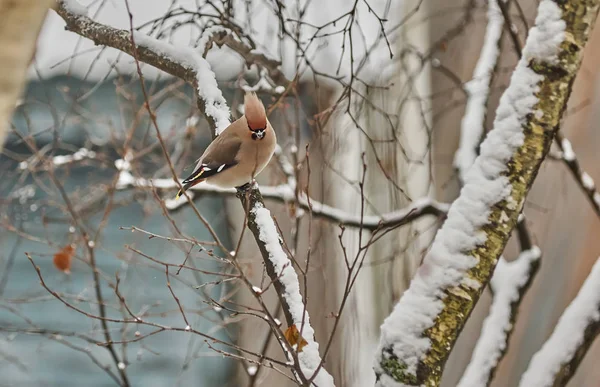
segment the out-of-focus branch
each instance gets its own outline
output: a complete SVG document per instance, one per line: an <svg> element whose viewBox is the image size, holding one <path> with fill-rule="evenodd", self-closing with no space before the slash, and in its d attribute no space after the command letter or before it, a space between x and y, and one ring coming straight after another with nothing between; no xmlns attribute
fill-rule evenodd
<svg viewBox="0 0 600 387"><path fill-rule="evenodd" d="M565 386L574 374L594 340L600 333L600 258L593 267L591 272L575 298L563 313L550 337L533 357L526 372L524 373L520 382L521 387L537 386L535 387Z"/></svg>
<svg viewBox="0 0 600 387"><path fill-rule="evenodd" d="M374 215L366 216L354 215L306 197L302 195L298 199L297 205L302 209L312 211L313 216L323 218L346 226L363 228L371 230L378 230L402 226L426 215L441 217L446 214L449 205L427 198L423 198L415 201L405 208L379 216ZM176 191L178 186L172 179L149 179L133 177L129 171L121 171L116 188L122 190L130 187L145 188L153 188ZM263 197L286 203L295 202L294 190L287 183L277 186L264 186L260 189ZM201 183L189 189L189 193L204 193L224 195L235 195L236 191L232 189L225 189L206 183ZM167 199L166 206L169 210L174 210L186 204L188 200L182 196L179 200Z"/></svg>
<svg viewBox="0 0 600 387"><path fill-rule="evenodd" d="M508 341L516 320L518 308L525 293L529 287L539 267L541 252L539 247L535 246L528 250L524 250L515 261L508 262L501 257L490 283L494 294L493 302L489 314L485 320L470 362L458 385L459 387L486 386L490 383L497 367L508 347Z"/></svg>
<svg viewBox="0 0 600 387"><path fill-rule="evenodd" d="M562 159L570 171L580 187L584 191L590 202L596 214L600 217L600 194L597 190L593 179L581 167L569 140L564 137L561 132L557 132L556 137L556 142L562 153Z"/></svg>
<svg viewBox="0 0 600 387"><path fill-rule="evenodd" d="M454 164L457 169L461 182L465 181L466 174L475 161L484 132L485 117L487 110L487 104L494 73L500 53L500 45L504 22L502 15L499 10L497 0L488 0L488 22L483 46L471 80L464 86L468 96L464 114L461 124L459 146L455 155Z"/></svg>
<svg viewBox="0 0 600 387"><path fill-rule="evenodd" d="M254 236L262 255L266 270L273 283L282 306L288 327L296 326L302 337L306 340L307 344L298 354L300 365L306 379L312 379L314 372L318 369L318 373L313 380L314 385L327 387L334 385L333 379L322 366L319 370L318 368L320 364L319 345L314 339L314 332L300 292L299 280L290 260L282 247L282 239L269 211L264 205L261 193L257 185L254 183L238 190L237 195L240 199L244 208L248 211L247 224Z"/></svg>
<svg viewBox="0 0 600 387"><path fill-rule="evenodd" d="M446 222L438 232L431 248L410 286L381 328L381 338L375 366L379 386L416 385L439 386L445 363L465 323L493 273L496 264L515 226L530 188L548 151L572 89L572 84L581 63L584 47L598 12L599 0L568 1L557 3L550 0L541 0L535 26L530 32L521 59L499 104L493 129L481 146L480 154L468 174L459 198L451 205Z"/></svg>
<svg viewBox="0 0 600 387"><path fill-rule="evenodd" d="M0 0L0 15L2 15L2 23L0 23L0 61L2 68L0 75L0 151L2 150L8 127L14 109L25 84L28 66L33 57L38 34L50 5L54 2L51 0Z"/></svg>
<svg viewBox="0 0 600 387"><path fill-rule="evenodd" d="M226 45L242 57L248 66L255 64L265 69L272 81L276 83L276 85L286 88L290 85L291 81L288 80L280 69L281 62L268 57L265 54L258 52L251 47L245 44L231 35L226 33L220 33L213 36L213 41L219 46Z"/></svg>
<svg viewBox="0 0 600 387"><path fill-rule="evenodd" d="M86 10L74 0L59 0L56 11L66 23L66 29L91 40L96 44L114 48L136 57L141 61L186 81L193 85L198 98L198 107L205 115L213 131L218 134L229 125L230 112L227 104L218 86L213 72L209 64L198 51L188 47L179 47L153 38L141 33L136 33L134 37L135 47L132 41L130 31L117 29L94 21L80 10Z"/></svg>
<svg viewBox="0 0 600 387"><path fill-rule="evenodd" d="M510 16L509 9L509 1L501 0L496 3L500 10L505 21L505 28L508 33L513 45L516 54L520 58L522 54L522 50L520 41L518 36L513 26L512 18ZM519 7L518 1L515 1L516 6Z"/></svg>

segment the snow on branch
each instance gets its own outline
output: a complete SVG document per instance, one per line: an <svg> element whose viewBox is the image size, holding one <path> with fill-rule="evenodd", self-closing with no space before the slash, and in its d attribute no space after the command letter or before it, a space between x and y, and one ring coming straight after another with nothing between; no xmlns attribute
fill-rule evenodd
<svg viewBox="0 0 600 387"><path fill-rule="evenodd" d="M484 134L484 126L488 100L494 71L500 54L500 45L504 23L504 18L498 6L497 0L488 0L488 21L483 46L471 80L464 86L468 96L460 131L460 143L455 155L454 164L458 170L460 181L464 183L468 171L475 161L481 140Z"/></svg>
<svg viewBox="0 0 600 387"><path fill-rule="evenodd" d="M501 257L490 282L494 295L489 314L484 322L479 339L476 345L470 362L458 385L460 387L485 386L489 384L500 361L507 348L510 333L513 329L517 314L518 307L525 292L529 286L535 273L538 269L541 250L535 246L528 250L523 251L515 261L507 262Z"/></svg>
<svg viewBox="0 0 600 387"><path fill-rule="evenodd" d="M580 165L576 155L569 140L563 136L560 132L557 132L556 137L556 142L562 153L562 159L569 169L576 180L578 184L585 193L596 213L600 218L600 193L597 191L595 183L588 173L583 170Z"/></svg>
<svg viewBox="0 0 600 387"><path fill-rule="evenodd" d="M352 214L334 207L329 206L313 199L308 200L305 194L301 194L298 198L297 205L306 211L312 211L313 216L323 218L346 226L362 228L370 230L380 230L388 228L397 227L407 224L422 216L429 215L440 217L444 216L448 209L448 205L429 198L423 198L415 201L405 208L377 216L378 215L363 216ZM133 187L138 188L153 188L176 191L180 187L171 179L148 179L134 176L127 170L121 170L116 186L117 191ZM296 201L294 190L290 183L274 186L264 186L260 188L261 194L265 198L287 203ZM196 193L204 193L226 195L236 195L235 189L226 189L203 182L190 188L188 192L192 195ZM187 199L183 196L178 199L166 199L165 204L167 209L175 210L188 203ZM120 165L119 159L116 163Z"/></svg>
<svg viewBox="0 0 600 387"><path fill-rule="evenodd" d="M535 26L531 29L520 60L511 78L510 85L501 98L492 130L482 144L480 154L465 177L465 184L458 198L451 206L446 222L438 232L430 250L408 289L381 327L381 336L375 364L378 386L419 385L438 385L447 359L462 328L492 275L495 266L515 226L526 196L549 149L571 91L572 82L580 65L584 46L597 14L599 0L568 1L558 4L550 0L542 0L539 5Z"/></svg>
<svg viewBox="0 0 600 387"><path fill-rule="evenodd" d="M59 0L57 12L67 22L67 29L92 40L97 44L115 48L131 55L144 62L193 84L197 91L200 110L204 112L211 126L217 135L229 125L229 108L218 86L213 72L201 53L187 47L178 47L137 32L132 35L127 31L117 29L95 22L80 11L75 0ZM253 209L248 214L248 226L254 235L264 260L269 275L275 286L289 324L295 324L309 344L297 354L303 375L297 375L300 382L313 378L313 384L326 387L333 386L333 379L324 368L318 350L318 345L314 340L314 331L310 325L309 318L299 292L299 282L291 263L280 244L280 237L274 222L264 204L257 186L253 184L248 196L242 192L238 195L245 208ZM140 180L131 176L129 160L117 160L115 165L119 171L117 189L122 189L128 186L141 186L146 183L149 187L164 188L175 186L175 181Z"/></svg>
<svg viewBox="0 0 600 387"><path fill-rule="evenodd" d="M538 387L553 386L562 386L566 385L575 372L578 366L596 337L600 332L600 259L598 259L576 297L566 309L560 318L552 334L542 347L533 357L526 372L524 373L520 382L520 386L525 387L534 386Z"/></svg>
<svg viewBox="0 0 600 387"><path fill-rule="evenodd" d="M302 372L307 379L311 378L316 371L313 381L313 385L326 387L334 385L333 378L320 366L322 362L319 353L319 345L314 339L314 330L310 324L309 316L300 293L299 280L290 260L282 247L282 240L269 210L265 208L261 194L256 184L252 184L246 189L239 189L238 194L244 207L248 209L248 227L254 235L259 244L267 272L273 283L282 304L288 327L296 326L302 337L308 342L298 354L298 358Z"/></svg>
<svg viewBox="0 0 600 387"><path fill-rule="evenodd" d="M91 40L96 44L114 48L133 56L136 54L139 60L186 81L193 85L197 94L199 107L204 113L211 127L217 135L230 124L230 112L227 104L218 86L214 73L211 69L210 65L203 57L201 52L190 47L176 46L167 42L156 39L136 31L134 35L135 47L132 41L132 37L129 31L118 29L96 22L83 13L84 8L75 0L59 0L56 12L66 21L66 29Z"/></svg>

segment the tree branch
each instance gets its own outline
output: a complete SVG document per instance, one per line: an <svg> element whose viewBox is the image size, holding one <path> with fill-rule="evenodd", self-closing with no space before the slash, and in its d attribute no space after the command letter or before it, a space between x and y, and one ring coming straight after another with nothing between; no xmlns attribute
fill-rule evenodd
<svg viewBox="0 0 600 387"><path fill-rule="evenodd" d="M463 118L461 122L459 146L455 154L454 164L458 171L461 182L465 182L466 174L475 161L481 141L485 133L484 128L488 101L495 68L496 68L500 52L500 45L503 32L504 21L496 0L489 0L488 7L488 21L483 46L471 80L463 86L467 94L467 101Z"/></svg>
<svg viewBox="0 0 600 387"><path fill-rule="evenodd" d="M535 26L530 32L522 57L500 102L493 128L482 145L480 154L468 175L460 196L451 206L446 222L438 232L431 249L408 289L381 328L381 338L375 368L379 386L390 386L399 384L435 386L439 384L444 366L460 332L493 273L494 268L516 224L527 194L549 149L571 91L573 81L581 63L583 50L598 12L599 0L568 1L558 4L550 0L541 0Z"/></svg>
<svg viewBox="0 0 600 387"><path fill-rule="evenodd" d="M568 168L580 187L584 192L588 198L597 216L600 217L600 194L597 190L593 179L581 167L575 153L572 148L570 141L563 136L561 132L556 132L556 142L562 153L562 159Z"/></svg>
<svg viewBox="0 0 600 387"><path fill-rule="evenodd" d="M497 367L508 347L508 340L515 324L519 305L525 293L529 287L539 267L541 252L539 247L535 246L529 250L524 250L515 261L508 262L501 257L490 283L494 294L493 302L489 314L485 320L470 362L458 385L459 387L486 386L491 382Z"/></svg>
<svg viewBox="0 0 600 387"><path fill-rule="evenodd" d="M213 72L209 64L198 51L188 47L179 47L153 38L141 33L134 33L135 47L129 31L117 29L94 21L80 10L75 10L73 4L83 7L73 0L58 0L58 6L56 11L66 23L66 29L91 40L96 44L117 49L137 58L141 61L192 84L197 95L198 108L204 113L211 128L217 135L229 125L230 112L227 104L218 86Z"/></svg>
<svg viewBox="0 0 600 387"><path fill-rule="evenodd" d="M318 343L314 339L314 330L310 324L309 316L300 293L300 287L298 278L291 261L282 247L283 242L269 211L264 205L261 193L255 183L239 189L237 195L240 199L244 208L248 210L248 221L247 225L255 237L262 255L266 270L272 281L282 306L288 327L296 326L301 335L308 342L302 351L298 351L298 359L306 378L311 379L321 362ZM312 381L317 386L333 386L333 379L322 366Z"/></svg>
<svg viewBox="0 0 600 387"><path fill-rule="evenodd" d="M542 347L533 357L526 372L524 373L520 382L520 387L538 386L536 387L565 386L574 374L594 340L600 333L600 259L598 259L591 272L575 298L565 310L552 334Z"/></svg>
<svg viewBox="0 0 600 387"><path fill-rule="evenodd" d="M444 217L448 209L448 205L428 198L423 198L415 201L405 208L378 216L363 216L351 214L337 208L332 207L302 195L298 199L297 205L306 211L311 210L313 216L329 220L347 226L367 229L372 231L398 227L411 222L425 215L431 215L439 217ZM174 191L180 188L172 179L148 179L135 177L128 171L121 171L116 188L122 190L130 187L145 188L154 188ZM262 197L285 203L296 201L293 189L287 184L261 187ZM206 183L201 183L190 188L189 192L207 193L232 196L236 194L236 189L225 189ZM179 200L166 199L166 207L170 210L174 210L186 204L188 200L182 196Z"/></svg>

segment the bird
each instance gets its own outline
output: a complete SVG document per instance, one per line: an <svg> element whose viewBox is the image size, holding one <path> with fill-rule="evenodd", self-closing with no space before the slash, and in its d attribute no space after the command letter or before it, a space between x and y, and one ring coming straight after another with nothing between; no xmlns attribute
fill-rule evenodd
<svg viewBox="0 0 600 387"><path fill-rule="evenodd" d="M193 186L203 181L224 188L240 187L250 182L266 167L273 155L277 142L276 134L266 115L265 109L263 104L254 92L247 92L244 97L244 114L230 125L210 143L196 165L192 174L182 181L183 188L177 193L176 200L187 190Z"/></svg>

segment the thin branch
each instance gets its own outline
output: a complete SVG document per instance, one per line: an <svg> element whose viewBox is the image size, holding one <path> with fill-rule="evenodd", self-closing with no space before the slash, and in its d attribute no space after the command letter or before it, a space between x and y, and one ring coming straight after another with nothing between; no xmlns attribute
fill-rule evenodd
<svg viewBox="0 0 600 387"><path fill-rule="evenodd" d="M208 62L194 49L187 47L179 47L138 32L134 30L135 45L133 44L132 35L129 31L114 28L95 21L84 14L73 10L73 4L79 4L74 0L58 0L56 11L66 22L66 29L91 40L96 44L115 48L163 71L184 80L193 85L198 98L198 107L205 115L210 126L217 135L230 124L230 113L226 102L218 86L213 72Z"/></svg>
<svg viewBox="0 0 600 387"><path fill-rule="evenodd" d="M501 41L504 21L499 9L497 0L488 0L488 22L483 45L472 78L464 87L468 95L465 110L460 129L460 143L455 155L454 164L458 171L461 182L465 181L467 172L473 164L477 156L480 144L485 132L484 127L488 101L494 73L499 58Z"/></svg>
<svg viewBox="0 0 600 387"><path fill-rule="evenodd" d="M560 318L552 334L542 347L533 357L526 372L522 376L520 383L521 387L537 386L535 387L565 386L574 374L594 340L600 333L600 259L598 259L576 297L566 309Z"/></svg>
<svg viewBox="0 0 600 387"><path fill-rule="evenodd" d="M508 9L509 1L501 0L497 2L497 4L502 13L504 20L506 21L505 26L506 30L509 34L515 52L519 58L522 56L522 52L521 45L519 38L514 28L514 25L511 19L510 14ZM513 1L517 4L517 7L520 7L517 0ZM526 20L525 25L526 27Z"/></svg>
<svg viewBox="0 0 600 387"><path fill-rule="evenodd" d="M318 368L321 363L321 358L319 354L319 345L314 339L314 330L310 324L310 320L301 295L298 277L289 258L282 247L282 239L270 214L269 210L265 208L261 194L256 184L249 184L244 188L239 188L238 195L244 208L248 209L248 227L254 235L262 255L266 270L273 283L282 306L288 327L295 325L308 344L297 354L304 376L308 379L312 379L314 384L321 387L334 386L333 379L322 366L319 370ZM317 369L317 374L312 377Z"/></svg>
<svg viewBox="0 0 600 387"><path fill-rule="evenodd" d="M564 137L561 132L557 132L556 137L556 142L562 153L562 159L575 179L580 188L582 189L588 198L597 216L600 217L600 194L597 190L593 179L581 167L569 140Z"/></svg>
<svg viewBox="0 0 600 387"><path fill-rule="evenodd" d="M494 297L489 314L485 320L470 362L458 385L459 387L486 386L490 383L497 367L508 347L508 340L513 329L517 316L518 308L525 293L532 282L533 278L539 267L541 250L535 245L532 249L523 251L515 261L509 262L501 258L496 268L490 284L494 293Z"/></svg>

